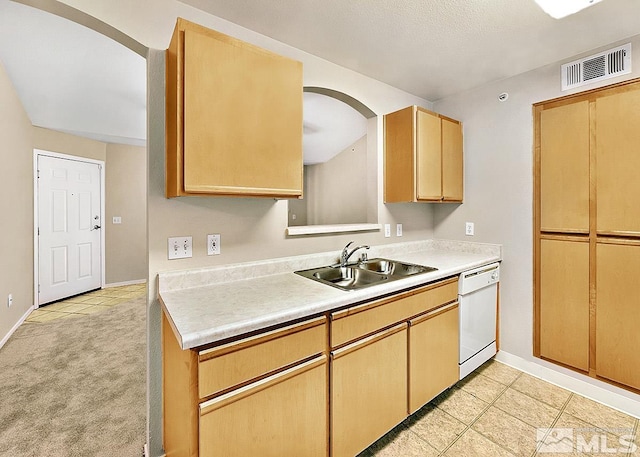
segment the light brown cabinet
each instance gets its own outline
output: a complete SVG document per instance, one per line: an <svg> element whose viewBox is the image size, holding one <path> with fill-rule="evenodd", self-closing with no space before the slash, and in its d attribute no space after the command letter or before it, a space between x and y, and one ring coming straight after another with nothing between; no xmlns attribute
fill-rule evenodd
<svg viewBox="0 0 640 457"><path fill-rule="evenodd" d="M534 268L535 276L534 299L534 355L586 373L592 377L640 390L640 360L635 351L640 341L633 326L640 318L640 312L633 283L640 274L640 208L636 202L640 191L640 156L637 151L640 140L640 80L637 79L535 105L534 237Z"/></svg>
<svg viewBox="0 0 640 457"><path fill-rule="evenodd" d="M207 195L297 197L302 196L302 64L298 62L179 18L167 53L166 184L166 196Z"/></svg>
<svg viewBox="0 0 640 457"><path fill-rule="evenodd" d="M314 457L328 454L328 387L327 334L326 317L315 319L211 348L180 349L167 318L163 313L163 394L164 446L167 456L201 456L294 455Z"/></svg>
<svg viewBox="0 0 640 457"><path fill-rule="evenodd" d="M327 420L327 367L326 354L305 363L201 404L199 408L199 456L243 457L250 456L303 456L314 457L327 455L327 438L326 434Z"/></svg>
<svg viewBox="0 0 640 457"><path fill-rule="evenodd" d="M411 291L336 312L330 314L331 336L331 457L356 455L441 392L459 380L458 361L459 327L457 298L458 281L454 278Z"/></svg>
<svg viewBox="0 0 640 457"><path fill-rule="evenodd" d="M407 381L407 325L405 323L374 335L332 352L331 405L331 457L353 457L374 442L406 417Z"/></svg>
<svg viewBox="0 0 640 457"><path fill-rule="evenodd" d="M463 153L462 126L460 122L416 106L411 106L384 116L385 133L384 198L385 203L400 202L463 202Z"/></svg>
<svg viewBox="0 0 640 457"><path fill-rule="evenodd" d="M540 356L586 372L589 367L589 239L541 239L540 257Z"/></svg>
<svg viewBox="0 0 640 457"><path fill-rule="evenodd" d="M636 283L640 277L640 241L624 243L618 240L597 243L597 308L596 331L596 375L640 390L640 333L638 329L640 301Z"/></svg>
<svg viewBox="0 0 640 457"><path fill-rule="evenodd" d="M413 413L459 380L459 367L458 363L459 347L459 311L458 302L453 303L431 311L410 321L409 334L409 414Z"/></svg>
<svg viewBox="0 0 640 457"><path fill-rule="evenodd" d="M274 455L354 457L439 393L458 381L458 279L450 278L431 284L266 332L261 332L222 343L182 351L164 312L162 326L164 448L167 456L203 457L261 455Z"/></svg>

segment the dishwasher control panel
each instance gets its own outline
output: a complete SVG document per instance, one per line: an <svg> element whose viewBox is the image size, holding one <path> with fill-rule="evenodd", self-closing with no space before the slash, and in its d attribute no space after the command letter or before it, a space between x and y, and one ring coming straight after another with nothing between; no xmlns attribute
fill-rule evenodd
<svg viewBox="0 0 640 457"><path fill-rule="evenodd" d="M459 281L459 294L463 295L486 286L499 282L500 276L500 267L498 262L485 266L463 272L460 276Z"/></svg>

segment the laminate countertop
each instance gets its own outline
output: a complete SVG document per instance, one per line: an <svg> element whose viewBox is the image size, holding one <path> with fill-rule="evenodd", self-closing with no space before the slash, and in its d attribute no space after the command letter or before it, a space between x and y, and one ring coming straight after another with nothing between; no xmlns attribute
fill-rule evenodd
<svg viewBox="0 0 640 457"><path fill-rule="evenodd" d="M438 270L355 290L346 291L297 275L293 271L335 264L339 256L339 251L190 270L166 272L158 275L159 299L182 349L190 349L258 330L265 329L303 318L316 316L325 312L428 284L502 259L501 245L439 240L421 241L372 246L368 253L370 259L380 257L438 268Z"/></svg>

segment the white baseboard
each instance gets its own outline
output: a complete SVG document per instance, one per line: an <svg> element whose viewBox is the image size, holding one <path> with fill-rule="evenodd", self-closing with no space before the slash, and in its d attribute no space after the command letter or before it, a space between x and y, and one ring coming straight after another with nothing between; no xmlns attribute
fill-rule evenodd
<svg viewBox="0 0 640 457"><path fill-rule="evenodd" d="M147 280L145 279L138 279L140 280L124 281L126 282L111 283L103 285L103 288L107 288L125 286L129 285L142 284L147 282Z"/></svg>
<svg viewBox="0 0 640 457"><path fill-rule="evenodd" d="M501 350L494 359L555 385L603 404L640 419L640 396L620 388L541 360L537 361L531 361Z"/></svg>
<svg viewBox="0 0 640 457"><path fill-rule="evenodd" d="M16 323L9 331L0 341L0 347L1 349L4 345L12 335L26 319L31 313L35 308L32 305L27 311Z"/></svg>

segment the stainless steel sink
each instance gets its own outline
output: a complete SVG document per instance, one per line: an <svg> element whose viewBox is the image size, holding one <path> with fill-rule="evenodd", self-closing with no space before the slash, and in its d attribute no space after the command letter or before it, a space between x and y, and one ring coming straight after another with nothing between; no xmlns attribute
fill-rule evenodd
<svg viewBox="0 0 640 457"><path fill-rule="evenodd" d="M381 258L377 258L362 262L355 265L359 268L388 275L403 276L403 277L437 270L437 268L401 262Z"/></svg>
<svg viewBox="0 0 640 457"><path fill-rule="evenodd" d="M406 263L385 259L378 258L342 266L338 265L315 268L306 270L296 271L295 273L304 277L344 290L354 290L387 282L404 278L412 275L424 273L437 270L436 268Z"/></svg>

